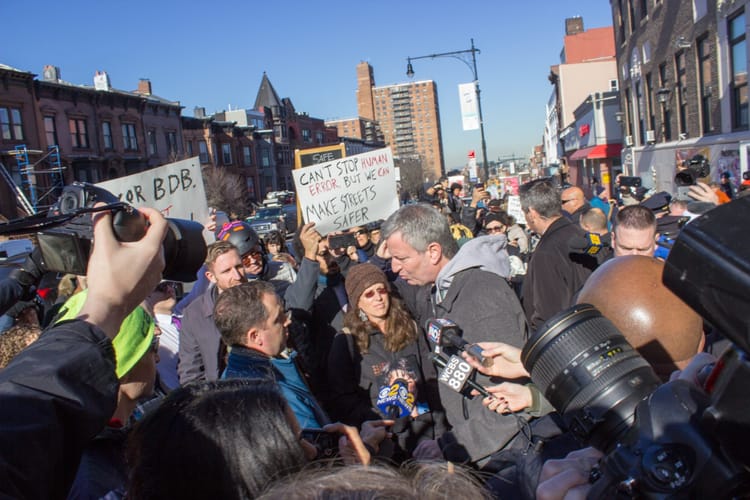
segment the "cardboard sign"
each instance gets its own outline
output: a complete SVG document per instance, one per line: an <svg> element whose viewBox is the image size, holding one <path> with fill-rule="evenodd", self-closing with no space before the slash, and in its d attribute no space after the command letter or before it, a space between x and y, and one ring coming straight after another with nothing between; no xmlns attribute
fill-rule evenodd
<svg viewBox="0 0 750 500"><path fill-rule="evenodd" d="M340 231L388 217L399 208L394 164L391 149L385 148L293 170L293 175L303 220L307 222L315 222L317 231L324 235L333 231Z"/></svg>
<svg viewBox="0 0 750 500"><path fill-rule="evenodd" d="M99 183L96 185L109 191L120 199L137 208L142 207L149 207L158 210L166 217L192 220L203 223L208 219L208 209L198 156L131 175ZM213 235L204 231L204 237L209 241L213 241Z"/></svg>

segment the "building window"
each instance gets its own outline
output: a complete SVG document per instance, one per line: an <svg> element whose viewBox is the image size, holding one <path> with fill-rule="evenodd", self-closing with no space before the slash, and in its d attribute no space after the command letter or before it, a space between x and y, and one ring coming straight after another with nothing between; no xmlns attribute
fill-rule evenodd
<svg viewBox="0 0 750 500"><path fill-rule="evenodd" d="M165 136L167 147L167 151L169 155L177 155L177 145L176 132L166 132Z"/></svg>
<svg viewBox="0 0 750 500"><path fill-rule="evenodd" d="M71 136L71 140L73 148L88 148L89 146L87 133L86 122L84 119L71 119L69 121L69 129Z"/></svg>
<svg viewBox="0 0 750 500"><path fill-rule="evenodd" d="M3 140L24 140L21 111L17 108L0 107L0 132Z"/></svg>
<svg viewBox="0 0 750 500"><path fill-rule="evenodd" d="M745 28L745 14L742 10L739 14L729 19L729 39L731 83L732 113L733 129L747 129L749 124L748 109L747 55Z"/></svg>
<svg viewBox="0 0 750 500"><path fill-rule="evenodd" d="M687 125L687 81L686 60L685 51L679 51L675 56L675 69L677 89L678 121L678 130L680 134L688 134Z"/></svg>
<svg viewBox="0 0 750 500"><path fill-rule="evenodd" d="M45 132L47 144L49 146L57 145L58 141L56 129L55 116L44 116L44 122Z"/></svg>
<svg viewBox="0 0 750 500"><path fill-rule="evenodd" d="M127 151L134 151L138 149L137 139L136 135L135 124L122 124L122 129L124 148Z"/></svg>
<svg viewBox="0 0 750 500"><path fill-rule="evenodd" d="M199 148L199 155L200 163L202 164L206 164L210 162L209 159L209 155L206 141L200 141L198 142Z"/></svg>
<svg viewBox="0 0 750 500"><path fill-rule="evenodd" d="M147 131L147 135L149 151L149 155L153 156L157 154L157 144L156 131L152 129Z"/></svg>
<svg viewBox="0 0 750 500"><path fill-rule="evenodd" d="M646 86L646 100L648 119L648 129L652 131L655 129L654 94L654 90L652 78L652 74L648 73L645 78Z"/></svg>
<svg viewBox="0 0 750 500"><path fill-rule="evenodd" d="M311 143L312 142L311 133L310 129L303 129L301 130L303 142L307 143Z"/></svg>
<svg viewBox="0 0 750 500"><path fill-rule="evenodd" d="M267 168L271 166L270 157L270 152L267 148L262 151L262 166L263 168Z"/></svg>
<svg viewBox="0 0 750 500"><path fill-rule="evenodd" d="M223 143L222 146L222 156L223 164L226 165L232 165L232 159L231 144L227 143Z"/></svg>
<svg viewBox="0 0 750 500"><path fill-rule="evenodd" d="M649 0L639 0L639 6L640 20L642 21L647 18L648 14L648 4Z"/></svg>
<svg viewBox="0 0 750 500"><path fill-rule="evenodd" d="M102 124L102 131L104 148L108 150L113 150L113 142L111 122L105 121Z"/></svg>
<svg viewBox="0 0 750 500"><path fill-rule="evenodd" d="M252 151L250 146L243 146L243 162L244 166L252 166Z"/></svg>
<svg viewBox="0 0 750 500"><path fill-rule="evenodd" d="M187 141L185 145L186 147L187 153L187 157L192 157L193 155L193 145L192 141Z"/></svg>
<svg viewBox="0 0 750 500"><path fill-rule="evenodd" d="M701 130L702 134L710 133L713 129L711 118L712 77L710 56L711 52L708 37L706 35L697 41L698 61L698 78L700 99L701 119Z"/></svg>
<svg viewBox="0 0 750 500"><path fill-rule="evenodd" d="M662 117L662 133L664 141L670 141L672 136L671 131L671 115L668 103L661 103ZM666 63L662 63L658 68L659 74L659 82L660 88L668 88L667 66Z"/></svg>
<svg viewBox="0 0 750 500"><path fill-rule="evenodd" d="M219 151L216 143L214 141L212 144L213 159L213 163L214 167L219 165Z"/></svg>
<svg viewBox="0 0 750 500"><path fill-rule="evenodd" d="M637 0L626 0L628 8L628 21L629 33L632 34L635 29L635 21L634 2Z"/></svg>

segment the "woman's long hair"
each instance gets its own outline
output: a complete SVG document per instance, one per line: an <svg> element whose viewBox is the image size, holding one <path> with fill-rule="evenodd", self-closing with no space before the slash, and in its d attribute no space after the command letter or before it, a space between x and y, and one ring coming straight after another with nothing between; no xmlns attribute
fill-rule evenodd
<svg viewBox="0 0 750 500"><path fill-rule="evenodd" d="M417 331L415 322L405 307L402 300L393 293L389 292L390 304L385 324L384 341L384 348L391 352L398 352L417 339ZM359 353L364 354L368 352L370 341L370 334L378 328L368 320L362 320L359 316L359 309L355 304L351 304L345 316L343 323L349 334L353 334Z"/></svg>
<svg viewBox="0 0 750 500"><path fill-rule="evenodd" d="M130 470L128 498L139 499L164 498L203 498L246 499L255 497L274 480L300 470L307 462L298 438L291 429L288 419L290 412L288 405L276 386L267 380L253 379L232 379L190 384L171 392L161 405L136 425L131 435L127 454Z"/></svg>

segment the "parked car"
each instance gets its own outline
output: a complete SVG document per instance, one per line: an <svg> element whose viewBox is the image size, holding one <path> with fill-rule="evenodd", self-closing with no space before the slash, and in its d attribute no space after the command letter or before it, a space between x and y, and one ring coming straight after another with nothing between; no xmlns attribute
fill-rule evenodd
<svg viewBox="0 0 750 500"><path fill-rule="evenodd" d="M258 208L254 216L247 217L246 221L256 232L260 236L275 230L279 231L286 237L287 228L286 225L286 215L281 205L275 206L265 206Z"/></svg>

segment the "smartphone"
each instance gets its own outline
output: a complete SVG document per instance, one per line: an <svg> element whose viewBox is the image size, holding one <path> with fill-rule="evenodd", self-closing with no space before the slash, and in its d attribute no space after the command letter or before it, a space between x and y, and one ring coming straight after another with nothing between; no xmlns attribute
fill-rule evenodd
<svg viewBox="0 0 750 500"><path fill-rule="evenodd" d="M315 446L318 451L318 454L316 458L332 458L338 456L338 442L340 435L337 433L330 433L320 429L311 429L307 428L301 430L301 437Z"/></svg>
<svg viewBox="0 0 750 500"><path fill-rule="evenodd" d="M328 242L330 248L347 248L350 246L356 246L356 241L354 233L342 233L344 234L334 235L329 237Z"/></svg>

